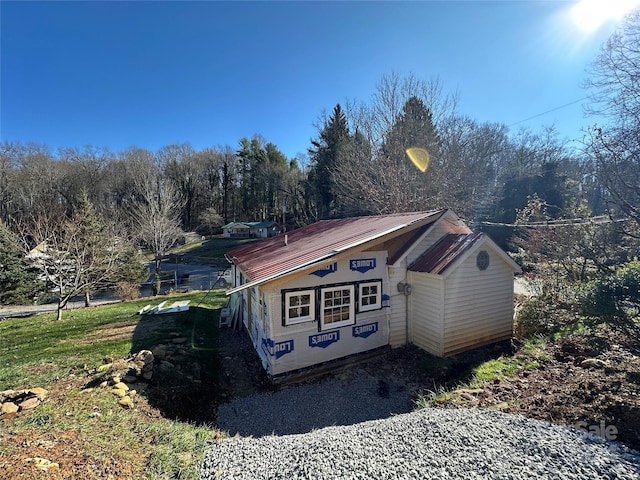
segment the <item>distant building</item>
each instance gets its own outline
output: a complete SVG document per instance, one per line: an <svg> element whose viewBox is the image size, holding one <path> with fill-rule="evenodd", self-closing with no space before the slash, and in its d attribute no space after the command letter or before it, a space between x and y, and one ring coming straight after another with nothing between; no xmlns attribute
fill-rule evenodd
<svg viewBox="0 0 640 480"><path fill-rule="evenodd" d="M238 314L248 332L268 374L273 377L343 357L389 345L393 347L411 343L437 356L446 356L512 337L513 323L513 275L520 267L484 233L473 233L450 209L421 212L328 220L321 221L276 237L252 243L228 252L227 257L233 264L234 286L227 293L234 296Z"/></svg>
<svg viewBox="0 0 640 480"><path fill-rule="evenodd" d="M223 236L226 238L265 238L272 237L280 233L280 229L277 223L270 221L264 221L262 222L232 222L223 226Z"/></svg>

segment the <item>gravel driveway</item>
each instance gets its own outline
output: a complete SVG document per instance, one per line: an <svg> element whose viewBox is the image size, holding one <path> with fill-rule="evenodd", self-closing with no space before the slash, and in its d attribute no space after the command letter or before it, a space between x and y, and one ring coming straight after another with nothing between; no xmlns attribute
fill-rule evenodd
<svg viewBox="0 0 640 480"><path fill-rule="evenodd" d="M568 428L499 412L475 409L462 410L429 408L415 412L347 426L327 427L304 434L250 438L233 438L222 440L208 451L199 472L201 479L475 479L556 479L560 480L623 479L640 479L640 454L620 445ZM299 410L310 412L316 405L298 405ZM274 402L262 405L263 413L276 406Z"/></svg>

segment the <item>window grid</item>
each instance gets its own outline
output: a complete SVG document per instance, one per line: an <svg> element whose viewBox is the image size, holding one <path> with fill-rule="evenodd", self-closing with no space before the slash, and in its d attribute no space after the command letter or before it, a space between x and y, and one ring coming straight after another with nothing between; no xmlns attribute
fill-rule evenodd
<svg viewBox="0 0 640 480"><path fill-rule="evenodd" d="M288 292L285 296L285 301L286 315L285 319L287 325L315 320L314 293L313 291L304 291L300 292Z"/></svg>
<svg viewBox="0 0 640 480"><path fill-rule="evenodd" d="M321 324L322 329L335 328L342 326L351 324L355 322L354 309L354 304L353 285L346 287L341 287L322 289L322 295L323 303L322 307Z"/></svg>
<svg viewBox="0 0 640 480"><path fill-rule="evenodd" d="M359 284L359 310L361 312L379 309L381 308L381 282L377 281L377 282L365 283Z"/></svg>

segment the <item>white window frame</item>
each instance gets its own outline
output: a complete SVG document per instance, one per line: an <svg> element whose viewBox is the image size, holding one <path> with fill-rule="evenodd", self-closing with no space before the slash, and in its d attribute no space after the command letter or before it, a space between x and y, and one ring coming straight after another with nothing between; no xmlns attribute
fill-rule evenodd
<svg viewBox="0 0 640 480"><path fill-rule="evenodd" d="M308 322L316 320L315 297L315 291L311 289L309 290L304 290L285 292L284 296L283 315L284 316L285 326ZM308 316L292 317L289 316L290 310L290 299L293 297L301 297L308 294L309 298L309 305L301 304L298 307L304 307L308 306L309 310Z"/></svg>
<svg viewBox="0 0 640 480"><path fill-rule="evenodd" d="M327 287L322 288L320 294L320 330L322 331L339 328L341 327L355 324L355 288L353 284L339 286ZM348 307L348 317L342 320L334 321L327 323L325 318L327 314L326 309L335 309L336 305L326 305L328 302L333 304L333 299L328 299L326 294L336 292L345 291L345 290L349 292L349 304L341 304L336 307Z"/></svg>
<svg viewBox="0 0 640 480"><path fill-rule="evenodd" d="M369 311L378 310L382 308L382 281L372 281L370 282L365 282L359 283L358 288L358 312L364 312ZM366 295L362 292L366 287L370 287L373 286L377 286L376 303L372 304L364 305L362 300L365 298L371 298L371 295Z"/></svg>

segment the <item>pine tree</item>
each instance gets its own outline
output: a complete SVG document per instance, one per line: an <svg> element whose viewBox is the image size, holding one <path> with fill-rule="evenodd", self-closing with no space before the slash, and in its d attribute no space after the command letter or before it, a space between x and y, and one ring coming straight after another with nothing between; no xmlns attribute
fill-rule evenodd
<svg viewBox="0 0 640 480"><path fill-rule="evenodd" d="M34 297L37 293L39 285L37 280L36 271L25 262L23 253L19 245L18 237L0 220L0 304L5 305L28 304L32 303Z"/></svg>
<svg viewBox="0 0 640 480"><path fill-rule="evenodd" d="M351 146L351 139L346 116L338 103L329 118L320 132L317 140L312 141L312 148L308 150L311 156L312 169L309 175L309 183L314 193L319 219L325 219L340 215L340 201L337 192L336 183L334 175L338 166L347 159Z"/></svg>

